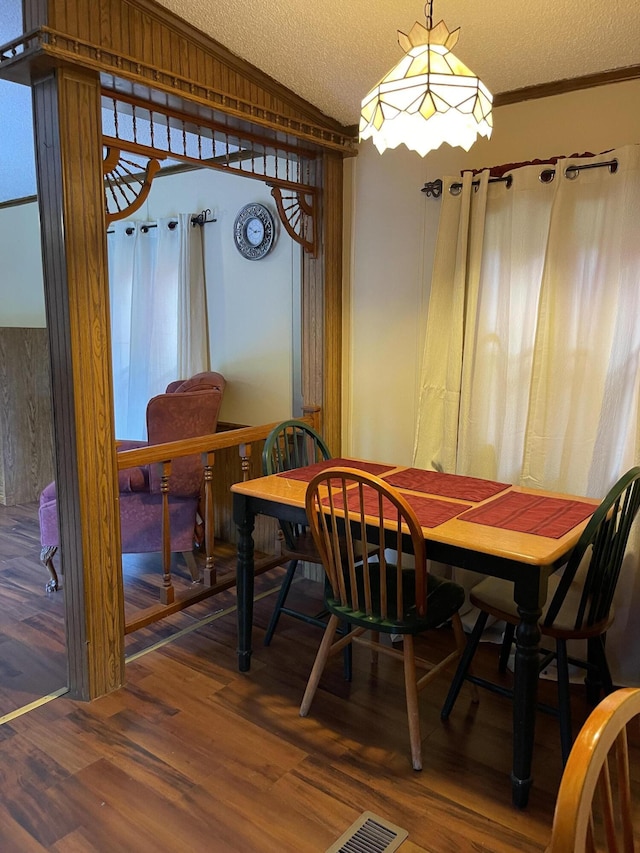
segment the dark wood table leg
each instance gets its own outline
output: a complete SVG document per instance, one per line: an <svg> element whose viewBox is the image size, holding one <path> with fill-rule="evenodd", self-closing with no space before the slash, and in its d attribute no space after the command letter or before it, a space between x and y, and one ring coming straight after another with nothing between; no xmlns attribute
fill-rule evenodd
<svg viewBox="0 0 640 853"><path fill-rule="evenodd" d="M255 514L250 510L248 500L244 495L234 494L233 499L233 513L238 532L238 551L236 581L237 604L238 644L237 654L239 671L248 672L250 668L252 649L252 629L254 586L254 549L253 532L255 524Z"/></svg>
<svg viewBox="0 0 640 853"><path fill-rule="evenodd" d="M526 807L533 779L531 775L537 701L540 632L538 623L541 615L541 608L518 602L518 610L521 620L516 630L516 644L513 705L513 767L511 776L513 804L520 809ZM516 584L516 600L519 598Z"/></svg>

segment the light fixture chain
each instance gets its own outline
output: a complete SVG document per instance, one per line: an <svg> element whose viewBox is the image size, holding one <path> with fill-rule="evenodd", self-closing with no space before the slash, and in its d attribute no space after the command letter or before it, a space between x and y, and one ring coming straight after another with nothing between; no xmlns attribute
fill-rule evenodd
<svg viewBox="0 0 640 853"><path fill-rule="evenodd" d="M427 29L431 30L433 27L433 17L432 13L433 7L433 0L428 0L425 4L424 11L426 22Z"/></svg>

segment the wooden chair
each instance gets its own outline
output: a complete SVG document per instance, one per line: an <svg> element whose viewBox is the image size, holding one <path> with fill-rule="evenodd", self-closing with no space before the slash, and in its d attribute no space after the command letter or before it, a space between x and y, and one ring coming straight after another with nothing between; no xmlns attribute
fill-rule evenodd
<svg viewBox="0 0 640 853"><path fill-rule="evenodd" d="M555 658L557 663L558 709L542 708L559 716L563 762L567 760L571 748L572 738L569 678L569 663L586 669L588 694L594 704L599 700L602 688L607 694L614 690L605 654L606 633L615 618L612 603L622 565L631 526L640 506L640 467L635 467L622 476L605 497L585 528L563 572L551 577L549 584L549 601L542 614L540 628L542 636L555 641L555 649L543 651L540 663L540 672ZM469 674L469 667L479 643L489 615L507 623L499 664L500 671L505 672L519 617L513 598L513 588L510 582L495 578L487 578L471 590L470 601L480 612L441 712L442 719L448 719L464 679L504 694L511 691ZM584 661L568 657L567 644L571 640L587 640L588 660Z"/></svg>
<svg viewBox="0 0 640 853"><path fill-rule="evenodd" d="M458 611L464 600L464 590L459 585L428 575L424 539L418 520L404 497L378 477L354 469L335 467L318 474L309 484L306 495L306 509L311 531L328 579L324 601L330 616L301 704L300 716L307 715L328 657L354 642L362 643L374 650L403 660L413 769L422 769L421 744L417 695L443 668L460 655L465 645L463 631ZM453 626L457 649L435 665L415 657L413 639L415 635L437 627L450 620ZM403 652L379 642L379 633L403 635ZM396 563L389 562L384 547L379 547L373 560L367 548L358 549L358 542L376 546L383 545L397 552ZM340 620L351 624L351 631L334 642ZM419 679L416 675L416 666L424 666L429 671ZM349 509L349 522L344 521L344 505ZM373 632L370 640L362 636L366 631Z"/></svg>
<svg viewBox="0 0 640 853"><path fill-rule="evenodd" d="M594 853L598 850L606 850L612 853L632 853L640 848L640 843L634 845L634 836L628 741L628 729L640 714L640 689L624 688L609 695L593 710L576 739L564 769L556 803L551 841L546 853ZM636 726L636 748L638 730Z"/></svg>
<svg viewBox="0 0 640 853"><path fill-rule="evenodd" d="M265 441L262 458L263 474L268 475L284 472L330 458L331 454L322 437L310 426L297 420L286 420L273 429ZM288 565L264 639L265 647L270 644L282 613L299 620L324 628L326 624L326 614L310 615L286 606L286 601L299 561L318 564L322 562L307 526L280 521L280 528L282 536L282 556Z"/></svg>

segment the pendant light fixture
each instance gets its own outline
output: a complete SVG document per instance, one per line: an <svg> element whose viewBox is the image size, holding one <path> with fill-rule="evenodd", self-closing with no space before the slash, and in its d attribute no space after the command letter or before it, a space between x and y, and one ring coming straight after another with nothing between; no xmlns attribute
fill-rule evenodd
<svg viewBox="0 0 640 853"><path fill-rule="evenodd" d="M408 35L398 30L398 42L406 54L363 99L359 128L361 141L370 137L380 153L402 143L423 156L443 143L469 150L479 135L490 138L492 130L492 96L486 87L451 51L458 39L460 28L450 32L443 21L432 27L432 0L425 5L426 27L416 21Z"/></svg>

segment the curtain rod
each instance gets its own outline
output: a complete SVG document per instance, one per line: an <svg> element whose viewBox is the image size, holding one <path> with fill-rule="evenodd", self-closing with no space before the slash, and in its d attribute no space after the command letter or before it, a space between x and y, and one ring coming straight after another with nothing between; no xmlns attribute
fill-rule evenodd
<svg viewBox="0 0 640 853"><path fill-rule="evenodd" d="M210 217L211 211L210 209L205 209L200 214L194 215L191 219L192 226L203 226L206 224L217 222L216 218ZM140 229L143 233L147 233L149 229L158 227L157 223L143 224ZM168 229L173 230L177 227L178 223L175 219L168 222ZM134 226L130 226L125 229L125 233L129 236L135 232ZM107 231L107 234L114 233L113 229Z"/></svg>
<svg viewBox="0 0 640 853"><path fill-rule="evenodd" d="M571 180L575 179L580 171L590 169L608 167L611 174L615 173L618 168L618 159L589 164L567 166L564 171L564 176ZM443 188L443 179L437 179L431 182L426 182L420 190L428 196L436 198L441 196ZM550 183L554 178L556 172L555 168L547 168L540 171L539 180L543 183ZM511 187L513 179L513 174L500 177L489 177L489 183L502 182L506 184L507 188ZM450 184L449 191L455 195L459 193L463 185L460 181ZM472 181L472 186L477 188L480 183L480 179Z"/></svg>

